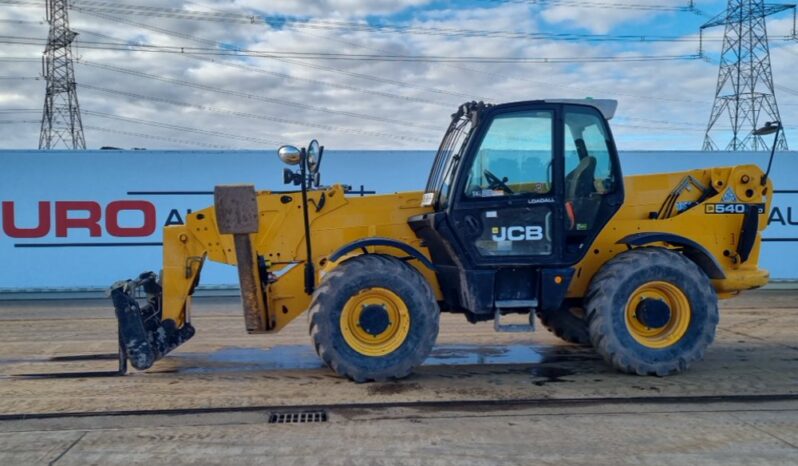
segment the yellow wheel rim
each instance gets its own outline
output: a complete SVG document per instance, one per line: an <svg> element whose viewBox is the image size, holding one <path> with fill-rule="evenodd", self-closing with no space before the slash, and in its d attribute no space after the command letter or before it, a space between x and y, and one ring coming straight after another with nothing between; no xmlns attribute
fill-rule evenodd
<svg viewBox="0 0 798 466"><path fill-rule="evenodd" d="M406 339L410 328L410 314L404 301L395 293L385 288L370 288L361 291L349 299L344 306L340 318L340 327L345 341L353 349L362 355L374 357L384 356L398 349Z"/></svg>
<svg viewBox="0 0 798 466"><path fill-rule="evenodd" d="M626 305L625 315L627 327L632 337L643 346L656 349L665 348L678 342L686 333L691 319L691 307L689 301L683 291L672 283L661 281L653 281L640 286L632 294ZM647 309L656 309L653 318L651 312L646 313Z"/></svg>

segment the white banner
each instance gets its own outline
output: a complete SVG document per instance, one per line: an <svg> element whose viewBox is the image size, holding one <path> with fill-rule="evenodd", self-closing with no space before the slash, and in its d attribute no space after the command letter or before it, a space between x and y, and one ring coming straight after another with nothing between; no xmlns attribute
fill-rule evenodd
<svg viewBox="0 0 798 466"><path fill-rule="evenodd" d="M117 279L133 277L143 271L161 269L161 229L164 225L181 223L186 213L213 204L212 190L216 184L253 183L260 189L282 190L282 166L273 151L146 151L0 151L0 200L2 204L2 228L0 232L0 290L104 288ZM321 170L323 184L341 183L350 185L357 191L382 193L424 189L433 154L429 151L327 151ZM798 279L798 261L788 259L798 257L798 183L791 178L798 170L798 152L776 154L773 177L777 192L763 249L762 266L770 270L774 279ZM649 173L748 163L767 164L767 155L759 153L649 152L624 152L621 156L625 174ZM233 267L209 263L203 271L202 285L236 285L237 277Z"/></svg>

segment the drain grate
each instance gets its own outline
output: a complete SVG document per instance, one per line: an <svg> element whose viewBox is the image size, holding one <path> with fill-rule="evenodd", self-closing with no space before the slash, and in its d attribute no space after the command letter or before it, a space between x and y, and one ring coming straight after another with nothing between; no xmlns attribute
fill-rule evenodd
<svg viewBox="0 0 798 466"><path fill-rule="evenodd" d="M279 413L271 413L269 417L268 423L273 424L298 423L313 423L326 422L328 419L327 411L322 410L316 411L285 412Z"/></svg>

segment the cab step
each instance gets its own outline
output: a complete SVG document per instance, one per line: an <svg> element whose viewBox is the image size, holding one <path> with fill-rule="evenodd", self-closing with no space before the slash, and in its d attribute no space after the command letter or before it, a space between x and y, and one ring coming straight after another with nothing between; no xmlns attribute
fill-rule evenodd
<svg viewBox="0 0 798 466"><path fill-rule="evenodd" d="M518 314L517 310L524 309L529 311L529 316L533 315L534 311L538 304L537 300L504 300L502 301L495 301L496 310L494 320L494 330L497 332L532 332L535 330L534 323L534 319L530 318L528 324L501 324L502 315L514 314Z"/></svg>

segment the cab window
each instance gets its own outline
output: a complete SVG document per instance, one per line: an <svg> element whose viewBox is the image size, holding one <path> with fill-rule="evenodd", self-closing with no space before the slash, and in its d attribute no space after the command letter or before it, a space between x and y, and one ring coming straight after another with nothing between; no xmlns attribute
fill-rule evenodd
<svg viewBox="0 0 798 466"><path fill-rule="evenodd" d="M577 237L585 236L594 229L604 195L615 192L617 180L615 178L616 169L614 160L610 152L610 137L603 118L595 109L584 107L566 108L564 117L565 129L564 133L565 167L565 202L567 218L567 230ZM575 238L574 243L579 243L579 238Z"/></svg>
<svg viewBox="0 0 798 466"><path fill-rule="evenodd" d="M565 139L564 143L565 151L566 199L572 200L579 197L584 197L592 193L603 194L614 190L614 174L613 160L610 155L609 136L606 131L603 119L593 109L572 108L565 111Z"/></svg>
<svg viewBox="0 0 798 466"><path fill-rule="evenodd" d="M551 190L553 147L553 111L525 111L499 115L495 117L481 142L469 172L464 194L469 198L479 198L528 194L548 194Z"/></svg>

